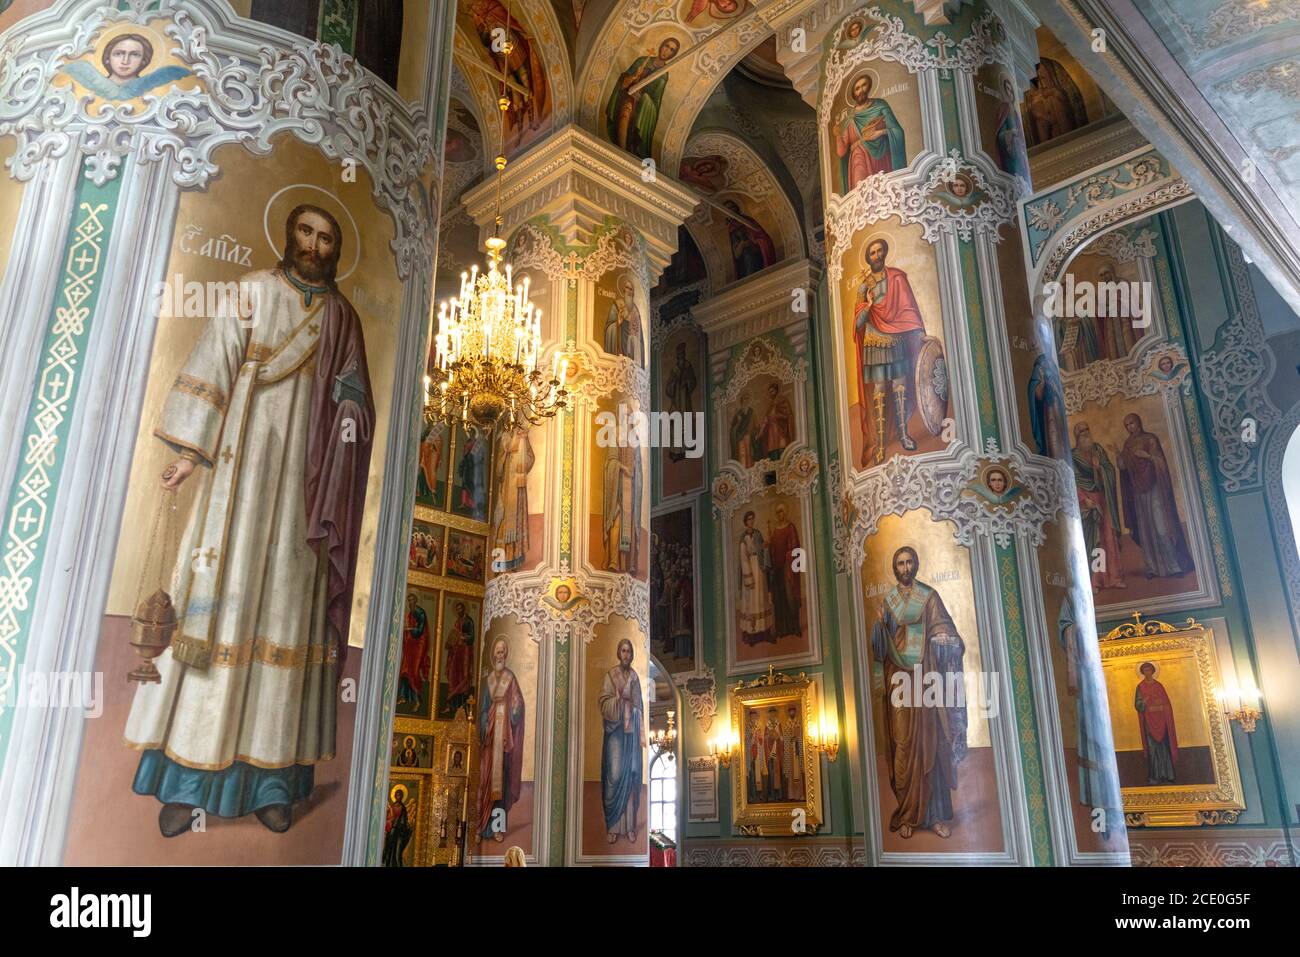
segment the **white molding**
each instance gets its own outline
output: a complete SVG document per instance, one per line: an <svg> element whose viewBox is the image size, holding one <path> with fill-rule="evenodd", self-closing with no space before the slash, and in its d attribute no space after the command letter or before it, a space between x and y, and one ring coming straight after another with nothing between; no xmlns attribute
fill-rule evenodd
<svg viewBox="0 0 1300 957"><path fill-rule="evenodd" d="M676 251L677 227L688 218L698 202L694 195L661 171L647 180L644 167L629 155L572 124L556 132L511 162L501 177L502 234L508 235L528 220L544 215L570 245L585 244L610 215L627 223L644 238L651 266L649 282L655 281ZM466 193L462 200L472 219L484 230L492 224L497 210L497 180L495 176Z"/></svg>

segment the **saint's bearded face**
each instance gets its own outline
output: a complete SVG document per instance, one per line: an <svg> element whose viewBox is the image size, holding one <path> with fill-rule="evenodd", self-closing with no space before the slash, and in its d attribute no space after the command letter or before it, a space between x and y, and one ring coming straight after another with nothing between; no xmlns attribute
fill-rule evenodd
<svg viewBox="0 0 1300 957"><path fill-rule="evenodd" d="M291 253L293 269L304 281L318 283L331 279L337 267L340 252L338 238L331 223L319 214L305 210L299 216L291 231Z"/></svg>
<svg viewBox="0 0 1300 957"><path fill-rule="evenodd" d="M904 586L910 586L914 580L917 569L916 559L911 552L902 552L894 559L894 572L897 580Z"/></svg>
<svg viewBox="0 0 1300 957"><path fill-rule="evenodd" d="M1080 448L1085 450L1093 448L1094 443L1091 434L1090 429L1085 427L1078 432L1077 443Z"/></svg>
<svg viewBox="0 0 1300 957"><path fill-rule="evenodd" d="M507 658L507 647L504 642L499 642L493 647L492 658L493 669L497 672L504 670Z"/></svg>
<svg viewBox="0 0 1300 957"><path fill-rule="evenodd" d="M852 97L855 104L861 105L866 103L870 98L872 84L870 78L866 77L860 77L853 83L852 92Z"/></svg>
<svg viewBox="0 0 1300 957"><path fill-rule="evenodd" d="M630 643L625 642L620 644L617 652L620 664L625 669L629 668L632 662L633 656L632 648Z"/></svg>
<svg viewBox="0 0 1300 957"><path fill-rule="evenodd" d="M879 272L883 270L885 265L887 255L885 246L878 242L873 242L868 248L866 257L868 264L874 272Z"/></svg>

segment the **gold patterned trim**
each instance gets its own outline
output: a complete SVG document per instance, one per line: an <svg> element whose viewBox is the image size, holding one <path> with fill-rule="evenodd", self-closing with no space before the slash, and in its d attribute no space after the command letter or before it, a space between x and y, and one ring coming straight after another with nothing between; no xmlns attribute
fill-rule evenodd
<svg viewBox="0 0 1300 957"><path fill-rule="evenodd" d="M262 761L243 754L236 755L228 761L211 764L192 762L177 755L170 747L166 747L163 742L138 743L123 737L122 746L134 751L162 750L169 759L182 766L198 770L215 771L225 770L237 762L244 763L264 770L278 770L298 765L309 766L335 759L336 754L331 752L310 760L295 759L282 763L277 763Z"/></svg>
<svg viewBox="0 0 1300 957"><path fill-rule="evenodd" d="M152 434L157 438L169 444L182 449L187 449L194 452L203 458L206 463L211 464L215 459L215 453L197 447L187 440L181 439L164 432L158 429L154 429Z"/></svg>
<svg viewBox="0 0 1300 957"><path fill-rule="evenodd" d="M212 644L206 640L193 637L182 632L173 637L171 643L174 658L179 661L192 660L206 660Z"/></svg>
<svg viewBox="0 0 1300 957"><path fill-rule="evenodd" d="M217 644L212 650L210 657L211 663L219 667L235 668L248 666L255 662L262 665L288 669L297 669L324 664L336 664L338 660L338 646L336 641L294 648L277 644L262 636L258 636L253 641L236 644ZM177 647L207 656L208 642L182 634L172 639L173 649Z"/></svg>
<svg viewBox="0 0 1300 957"><path fill-rule="evenodd" d="M246 354L246 361L257 362L265 362L274 354L275 350L269 346L259 342L254 341L249 344Z"/></svg>
<svg viewBox="0 0 1300 957"><path fill-rule="evenodd" d="M438 589L463 594L481 599L485 594L485 588L483 584L464 579L418 571L408 570L407 585L428 589Z"/></svg>
<svg viewBox="0 0 1300 957"><path fill-rule="evenodd" d="M489 531L489 526L487 522L480 522L449 512L418 504L415 508L414 517L419 520L432 523L445 525L456 530L472 532L478 534L487 535Z"/></svg>
<svg viewBox="0 0 1300 957"><path fill-rule="evenodd" d="M173 385L174 390L197 398L216 408L220 412L225 413L229 399L223 389L214 384L181 372L177 377Z"/></svg>

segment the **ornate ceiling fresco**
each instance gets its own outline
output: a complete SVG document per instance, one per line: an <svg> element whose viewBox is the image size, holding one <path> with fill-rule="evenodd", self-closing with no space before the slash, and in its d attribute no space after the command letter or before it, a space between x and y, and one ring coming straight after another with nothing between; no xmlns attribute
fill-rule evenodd
<svg viewBox="0 0 1300 957"><path fill-rule="evenodd" d="M1033 8L1151 142L1176 157L1189 183L1221 222L1247 224L1230 231L1293 308L1300 309L1300 66L1300 0L1032 0ZM1104 30L1106 50L1094 50L1094 29Z"/></svg>

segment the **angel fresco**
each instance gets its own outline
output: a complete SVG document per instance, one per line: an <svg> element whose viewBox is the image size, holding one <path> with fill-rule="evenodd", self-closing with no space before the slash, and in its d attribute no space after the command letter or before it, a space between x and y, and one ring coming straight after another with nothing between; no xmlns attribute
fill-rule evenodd
<svg viewBox="0 0 1300 957"><path fill-rule="evenodd" d="M178 65L170 65L145 73L154 58L154 48L150 40L138 33L116 35L105 47L101 58L104 74L100 74L91 64L83 60L76 60L64 65L60 71L96 95L108 100L121 101L134 99L163 86L193 75L189 69Z"/></svg>

